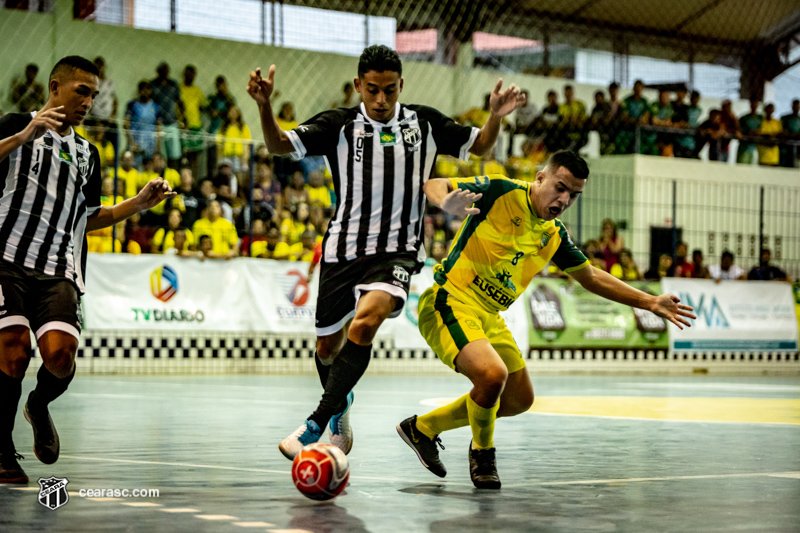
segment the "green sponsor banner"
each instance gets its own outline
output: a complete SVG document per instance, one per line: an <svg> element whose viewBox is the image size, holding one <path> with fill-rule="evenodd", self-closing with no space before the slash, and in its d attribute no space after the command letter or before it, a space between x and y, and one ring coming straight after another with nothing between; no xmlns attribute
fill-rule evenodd
<svg viewBox="0 0 800 533"><path fill-rule="evenodd" d="M668 334L665 320L649 312L633 308L607 300L588 291L578 284L555 278L534 278L524 296L530 327L530 344L532 348L651 348L668 349ZM655 294L661 294L660 282L630 282L631 285L643 291Z"/></svg>

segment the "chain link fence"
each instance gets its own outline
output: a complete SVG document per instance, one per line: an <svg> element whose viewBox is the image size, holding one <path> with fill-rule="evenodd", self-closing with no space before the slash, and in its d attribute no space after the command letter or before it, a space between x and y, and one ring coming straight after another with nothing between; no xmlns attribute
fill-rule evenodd
<svg viewBox="0 0 800 533"><path fill-rule="evenodd" d="M148 179L160 174L182 190L178 200L98 237L93 250L158 252L174 247L174 231L179 226L190 230L214 198L243 239L239 250L247 255L308 259L310 235L319 240L336 202L324 161L310 158L299 163L271 156L263 146L257 109L245 90L250 70L277 65L274 105L285 130L331 107L358 105L358 94L351 91L358 56L366 45L383 44L397 49L404 61L404 102L429 104L462 123L481 126L489 115L484 101L499 76L529 92L529 105L509 116L492 157L463 163L440 157L436 173L447 176L499 173L530 181L551 152L574 149L597 161L634 154L663 157L665 172L695 172L697 186L682 182L673 196L670 180L635 197L636 168L622 174L597 172L580 209L565 214L579 242L598 241L603 218L612 219L643 271L651 270L661 242L654 228L669 227L671 255L680 239L704 253L711 264L725 248L737 253L743 268L757 263L761 245L778 250L772 257L795 277L800 275L800 214L788 202L800 185L798 162L800 131L798 76L800 1L749 3L738 0L683 0L668 2L622 0L500 1L449 0L429 2L411 1L112 0L6 0L0 10L0 44L5 62L0 72L0 109L5 112L31 111L44 104L48 70L62 55L77 54L96 60L103 70L102 93L82 132L102 150L105 171L104 196L111 202L134 194ZM726 187L702 189L703 168L675 166L677 160L698 160L717 168L723 163L751 168L753 180L768 179L759 216L741 216L753 209L752 191L730 202L721 197ZM429 252L438 257L457 222L433 213L428 222ZM655 219L639 216L653 201L663 203L668 214ZM249 246L275 237L286 246L275 256L273 245ZM197 253L199 235L192 235L185 249ZM169 218L172 207L181 213L176 227ZM692 216L672 216L683 209Z"/></svg>

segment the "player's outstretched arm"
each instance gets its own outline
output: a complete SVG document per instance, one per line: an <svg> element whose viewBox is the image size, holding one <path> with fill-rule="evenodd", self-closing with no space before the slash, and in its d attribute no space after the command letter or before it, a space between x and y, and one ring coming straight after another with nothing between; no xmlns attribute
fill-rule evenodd
<svg viewBox="0 0 800 533"><path fill-rule="evenodd" d="M453 215L462 217L468 215L473 215L481 213L478 208L472 207L474 203L482 197L482 193L474 193L467 190L459 189L452 189L452 185L448 179L433 179L427 181L423 187L423 189L429 202L439 207L445 211Z"/></svg>
<svg viewBox="0 0 800 533"><path fill-rule="evenodd" d="M2 161L21 146L42 136L49 130L57 131L62 127L63 121L66 117L62 112L63 106L44 110L36 114L23 130L7 138L0 140L0 161Z"/></svg>
<svg viewBox="0 0 800 533"><path fill-rule="evenodd" d="M503 80L499 79L495 87L490 96L490 116L486 123L481 129L472 146L469 151L475 155L482 156L494 146L498 136L503 118L512 112L518 107L524 106L526 102L526 96L513 84L506 90L501 92Z"/></svg>
<svg viewBox="0 0 800 533"><path fill-rule="evenodd" d="M610 300L634 307L648 310L661 317L671 322L681 329L692 326L686 318L696 319L692 307L680 304L680 300L676 295L664 294L657 296L650 295L632 287L612 276L608 272L589 266L570 273L583 287L592 292Z"/></svg>
<svg viewBox="0 0 800 533"><path fill-rule="evenodd" d="M128 218L138 212L152 208L166 199L177 195L163 178L156 178L147 183L136 196L111 207L102 207L93 214L87 218L87 232L108 227Z"/></svg>
<svg viewBox="0 0 800 533"><path fill-rule="evenodd" d="M250 73L250 78L247 89L248 93L258 104L262 128L266 145L270 153L276 155L291 153L294 147L284 131L280 128L274 115L270 98L274 89L274 83L275 65L271 65L269 71L267 79L262 78L260 67Z"/></svg>

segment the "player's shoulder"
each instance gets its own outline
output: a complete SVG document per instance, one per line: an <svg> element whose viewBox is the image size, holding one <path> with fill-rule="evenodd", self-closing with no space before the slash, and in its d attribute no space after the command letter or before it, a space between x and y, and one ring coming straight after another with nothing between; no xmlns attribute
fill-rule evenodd
<svg viewBox="0 0 800 533"><path fill-rule="evenodd" d="M9 113L0 117L0 137L4 138L23 130L33 118L30 113Z"/></svg>
<svg viewBox="0 0 800 533"><path fill-rule="evenodd" d="M401 108L405 109L416 114L418 119L430 121L433 120L440 120L447 117L438 110L430 106L419 104L401 104Z"/></svg>

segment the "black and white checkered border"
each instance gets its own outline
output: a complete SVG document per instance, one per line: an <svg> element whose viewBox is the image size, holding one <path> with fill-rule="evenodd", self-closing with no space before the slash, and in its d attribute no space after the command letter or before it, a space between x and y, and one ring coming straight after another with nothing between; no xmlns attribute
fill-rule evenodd
<svg viewBox="0 0 800 533"><path fill-rule="evenodd" d="M314 335L282 335L259 333L204 332L199 335L193 332L97 331L84 331L80 341L77 356L82 371L95 373L315 373L314 357L316 341ZM800 354L771 352L755 353L721 352L699 353L672 353L662 349L645 350L623 349L532 349L525 356L532 371L580 372L689 372L704 368L737 373L772 372L800 374ZM371 371L392 373L451 372L429 349L396 349L392 339L376 339L373 347ZM29 371L34 371L38 367L37 356Z"/></svg>

